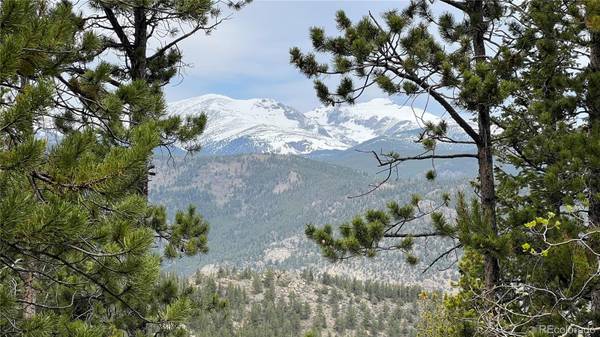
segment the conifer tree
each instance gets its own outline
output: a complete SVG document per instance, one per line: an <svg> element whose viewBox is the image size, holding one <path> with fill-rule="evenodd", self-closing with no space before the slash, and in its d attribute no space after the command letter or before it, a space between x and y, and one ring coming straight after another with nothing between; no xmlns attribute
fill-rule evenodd
<svg viewBox="0 0 600 337"><path fill-rule="evenodd" d="M402 207L395 203L388 205L389 212L371 211L347 224L341 226L341 238L335 238L330 225L320 229L309 224L306 234L321 246L326 256L336 259L359 254L371 256L381 249L399 249L409 253L415 238L438 236L450 236L460 240L452 250L462 247L467 241L484 256L484 270L485 290L491 298L500 278L499 258L507 247L508 241L499 235L496 211L496 196L492 153L495 148L491 134L492 112L502 104L510 93L512 55L503 43L504 33L510 13L501 1L461 1L447 0L435 1L436 5L446 4L448 11L436 17L432 12L429 0L413 0L402 10L390 10L380 19L371 13L357 22L352 22L343 11L337 12L336 21L340 34L332 37L326 35L323 29L315 27L310 30L314 53L303 53L297 48L291 48L291 62L310 78L315 78L315 87L318 96L325 104L352 103L369 87L375 85L391 95L424 95L437 103L443 110L469 137L465 140L453 139L447 135L448 124L425 122L423 131L418 139L424 146L424 152L416 156L404 156L398 153L379 154L373 151L379 166L388 169L387 181L398 164L408 160L429 160L455 158L475 158L479 165L477 189L481 211L475 214L482 217L475 222L478 226L461 231L447 222L439 212L418 213L418 198L411 204ZM406 221L431 215L435 230L425 233L408 233L401 230ZM438 143L471 144L477 149L476 153L436 154L436 147ZM326 75L340 75L339 86L331 91L322 79ZM320 63L315 53L327 54L334 61L330 64ZM379 247L384 237L402 240L387 247ZM476 122L477 126L472 125L462 112L468 113ZM427 173L427 179L435 179L435 169ZM416 262L415 256L408 254L408 262Z"/></svg>
<svg viewBox="0 0 600 337"><path fill-rule="evenodd" d="M587 161L590 169L588 177L588 182L589 222L595 230L600 230L600 110L600 101L598 94L600 91L600 2L596 1L590 1L585 3L584 14L584 19L589 36L589 43L584 45L589 52L589 64L585 72L585 95L586 107L588 111L588 131L590 146L586 153L592 157ZM593 322L596 327L600 327L600 280L596 280L591 296L591 302L593 313ZM600 252L600 237L596 237L593 246L595 252ZM593 337L600 337L600 329L596 329L593 333ZM600 258L597 257L595 265L600 266ZM600 278L599 274L596 278Z"/></svg>
<svg viewBox="0 0 600 337"><path fill-rule="evenodd" d="M81 124L51 143L46 141L43 127L49 116L69 115L64 106L57 104L57 88L52 81L76 64L88 62L98 54L98 37L84 30L86 21L74 13L71 3L61 2L54 4L33 0L6 0L0 4L0 189L0 336L109 336L184 335L186 331L182 324L192 312L192 302L188 296L189 290L171 279L160 279L160 256L155 253L156 237L167 239L168 256L191 255L206 251L207 223L192 210L177 215L174 223L167 225L164 209L149 206L145 198L131 188L144 179L148 160L154 148L161 143L161 122L147 120L127 128L127 147L108 141L104 129L94 127L94 123ZM141 112L148 106L136 100L147 87L137 82L122 84L116 91L102 93L102 102L111 106L105 112L114 112L126 105ZM54 122L60 127L62 121L57 118Z"/></svg>
<svg viewBox="0 0 600 337"><path fill-rule="evenodd" d="M259 294L263 292L263 284L258 274L255 274L252 279L252 285L253 291L255 294Z"/></svg>
<svg viewBox="0 0 600 337"><path fill-rule="evenodd" d="M509 278L520 281L504 287L505 301L500 303L499 315L506 315L507 320L497 319L506 326L494 323L488 328L503 332L515 326L524 334L541 322L531 325L525 323L527 317L542 315L548 325L567 327L575 324L591 334L600 334L600 329L592 329L600 324L600 303L597 298L600 275L597 271L599 246L595 210L600 183L597 170L599 164L600 138L595 129L597 89L595 85L596 70L594 64L596 42L595 37L597 6L592 2L528 1L519 8L524 12L515 42L521 52L523 64L515 82L518 86L512 101L497 122L503 131L499 138L504 146L499 158L517 168L517 172L503 172L499 177L500 212L505 215L502 227L509 231L517 244L514 255L509 261ZM521 300L526 296L532 300L521 301L521 306L507 306L508 302ZM589 217L580 217L581 213L587 213ZM576 207L576 212L568 210Z"/></svg>
<svg viewBox="0 0 600 337"><path fill-rule="evenodd" d="M321 329L327 328L327 320L323 310L323 306L320 304L318 304L317 307L314 322L316 328Z"/></svg>
<svg viewBox="0 0 600 337"><path fill-rule="evenodd" d="M458 239L458 247L464 248L470 260L461 267L463 292L449 303L468 321L474 308L482 319L476 328L490 335L528 335L541 323L580 328L589 333L600 334L599 240L598 235L600 175L598 93L597 81L600 56L598 21L600 6L597 1L570 2L533 0L518 3L487 1L440 1L463 13L466 19L458 23L450 13L434 18L427 1L414 1L404 10L385 13L381 21L371 14L354 24L341 12L336 16L341 35L329 38L321 28L310 29L315 52L333 55L333 64L321 64L314 53L303 54L298 48L291 51L291 61L309 77L314 77L317 94L326 104L351 103L368 87L375 84L390 94L424 94L436 101L469 136L478 150L479 172L477 190L480 200L469 204L459 195L457 224L451 224L434 212L429 213L435 231L423 233L402 233L406 221L425 215L416 213L418 201L403 207L391 202L387 212L371 211L340 227L341 238L334 235L330 225L320 229L309 224L306 234L321 246L326 256L337 259L359 254L372 256L380 249L400 249L410 254L413 238L445 235ZM435 143L454 141L446 139L446 125L427 123L419 139L427 151L422 155L405 157L395 153L375 155L380 166L392 168L402 161L443 158L435 154ZM517 169L517 173L498 171L495 180L491 152ZM454 113L461 111L471 112L478 124L477 133L470 129ZM333 74L342 76L336 91L331 91L320 78ZM378 245L386 237L403 239L398 243L383 248ZM475 334L472 324L462 322L463 329L457 335ZM491 124L499 126L503 132L496 139L491 136ZM477 292L481 274L485 279L483 296ZM432 25L439 29L439 39L429 30ZM477 264L480 253L483 257L482 269ZM495 191L495 182L500 182L499 191ZM416 261L408 254L409 263Z"/></svg>
<svg viewBox="0 0 600 337"><path fill-rule="evenodd" d="M56 84L59 88L56 104L65 108L57 117L63 122L58 125L62 132L68 132L80 124L91 125L101 129L116 144L127 145L129 137L128 125L137 125L150 120L160 121L157 125L161 139L159 145L168 146L177 143L192 151L199 150L198 137L205 128L206 116L189 117L167 116L162 98L161 87L169 83L184 65L180 47L181 42L199 33L210 34L232 14L222 12L240 9L251 0L229 1L196 0L190 1L156 0L127 0L123 1L101 0L88 0L80 4L84 9L83 25L87 35L96 35L96 48L94 56L114 55L118 61L112 62L103 61L91 63L83 62L73 64L63 72L56 75ZM127 98L119 102L107 100L105 92L120 91ZM136 187L140 193L147 196L149 180L145 179ZM122 90L123 85L129 85L128 90ZM152 167L148 162L149 174Z"/></svg>

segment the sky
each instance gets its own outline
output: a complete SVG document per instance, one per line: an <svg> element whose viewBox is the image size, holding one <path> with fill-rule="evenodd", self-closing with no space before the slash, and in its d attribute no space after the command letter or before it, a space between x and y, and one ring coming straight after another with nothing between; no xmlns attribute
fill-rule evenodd
<svg viewBox="0 0 600 337"><path fill-rule="evenodd" d="M236 13L209 35L198 34L182 43L183 59L187 66L180 77L166 88L167 99L169 102L210 93L222 94L237 99L262 98L272 98L303 111L308 111L320 105L313 89L312 80L308 79L289 63L289 48L295 46L299 47L304 51L310 51L309 27L314 26L324 27L331 36L337 32L334 19L337 11L342 8L351 19L359 19L370 11L374 14L380 14L389 9L402 8L407 5L408 0L392 1L359 1L353 0L339 1L311 0L296 1L272 0L255 0L249 5ZM388 96L376 89L367 92L359 102L377 97ZM406 97L394 97L393 100L401 104L406 103ZM415 106L423 108L425 103L418 101Z"/></svg>

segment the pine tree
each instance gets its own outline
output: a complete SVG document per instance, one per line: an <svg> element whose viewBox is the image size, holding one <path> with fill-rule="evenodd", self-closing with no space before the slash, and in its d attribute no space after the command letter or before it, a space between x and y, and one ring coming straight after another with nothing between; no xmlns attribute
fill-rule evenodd
<svg viewBox="0 0 600 337"><path fill-rule="evenodd" d="M510 55L506 46L500 45L497 53L490 52L491 39L502 34L508 13L500 1L439 1L464 17L462 22L448 12L436 18L433 14L428 1L412 1L403 11L393 10L384 13L381 20L371 14L354 23L341 11L335 16L341 35L332 37L326 36L324 30L316 27L311 29L311 38L315 52L329 54L333 60L332 65L319 63L314 53L303 54L298 48L291 49L291 62L309 77L314 77L317 95L325 104L352 103L371 85L376 85L391 95L403 94L408 96L427 95L469 136L467 140L450 139L447 134L448 124L425 122L423 131L418 139L426 149L423 154L416 156L403 156L397 153L379 154L374 152L379 166L389 169L390 176L395 165L408 160L432 160L444 158L473 158L478 161L479 169L477 188L482 209L482 226L473 234L482 238L476 247L485 257L484 276L487 294L492 297L500 279L499 258L507 240L499 236L496 213L496 196L492 153L494 149L491 132L493 110L503 103L510 91ZM342 238L335 238L330 225L320 230L309 224L306 234L322 247L325 255L334 259L357 254L371 256L381 249L399 249L406 252L408 262L415 263L416 259L410 252L414 238L437 236L449 236L459 239L458 234L439 213L432 216L435 231L415 234L398 231L408 220L425 216L416 212L417 200L412 204L402 207L394 203L389 205L389 212L371 211L340 228ZM477 149L477 153L436 154L437 143L471 144ZM332 92L319 77L331 74L340 75L339 87ZM379 246L385 236L403 240L387 248ZM477 131L463 116L462 111L469 113L478 123ZM434 169L427 174L427 178L434 179L436 174ZM439 38L431 32L433 26L439 30ZM464 246L460 242L454 249Z"/></svg>
<svg viewBox="0 0 600 337"><path fill-rule="evenodd" d="M545 324L559 326L580 325L586 329L600 325L600 300L594 301L599 282L595 271L599 260L592 251L598 251L598 237L593 233L597 225L594 219L597 191L600 185L597 169L599 164L600 136L594 130L596 91L594 80L598 70L594 68L594 16L598 9L594 3L565 3L558 1L529 1L523 6L524 14L516 42L522 50L524 65L516 81L518 88L515 101L508 105L498 122L504 131L499 136L505 146L500 159L517 168L517 172L502 173L499 178L500 185L501 213L505 214L502 227L510 231L516 244L514 256L509 262L509 277L523 282L506 287L505 293L513 300L524 296L521 289L529 289L531 301L523 301L521 320L502 309L499 315L507 315L507 320L517 320L507 324L507 328L531 315L545 315ZM587 220L568 210L573 207L589 214ZM578 238L584 238L591 250L586 252ZM524 332L536 327L523 323L520 329ZM566 238L574 239L573 244L558 244ZM586 67L579 67L583 57L589 57ZM581 295L565 298L564 293L578 293ZM560 311L568 311L570 315L559 315ZM599 335L600 329L588 330ZM548 243L554 243L556 247L550 248ZM547 310L552 306L556 312Z"/></svg>
<svg viewBox="0 0 600 337"><path fill-rule="evenodd" d="M161 146L169 146L177 143L192 151L199 150L198 136L203 132L206 122L206 115L192 117L166 116L160 88L169 83L184 65L180 47L182 41L202 32L208 34L218 27L229 15L222 12L226 10L234 11L243 7L250 0L216 2L209 0L175 1L171 0L128 0L122 1L88 0L82 3L85 36L95 36L95 50L93 61L73 64L62 72L55 74L58 98L57 104L65 109L58 117L62 122L58 125L62 132L68 132L80 124L91 125L102 130L114 143L126 146L129 141L128 125L137 125L151 120L158 121ZM105 93L117 91L127 98L119 102L105 97ZM148 195L148 178L135 187L143 195ZM117 56L114 63L96 59L108 54ZM152 40L160 37L160 44L151 50ZM147 166L150 175L152 167L149 162Z"/></svg>
<svg viewBox="0 0 600 337"><path fill-rule="evenodd" d="M476 333L476 329L491 334L529 335L542 325L566 327L578 326L587 334L599 334L598 295L598 235L593 217L596 198L599 139L594 129L596 89L594 85L594 19L597 8L593 2L527 1L519 4L518 20L510 26L510 43L515 75L510 81L511 99L501 106L502 114L493 120L502 130L495 141L499 146L497 152L501 161L512 166L513 170L498 170L499 230L514 243L502 250L503 276L511 282L499 283L496 287L499 294L493 315L482 315L474 327L473 312L484 313L489 308L476 303L480 295L469 290L477 287L480 270L478 252L468 248L481 241L477 237L461 235L466 251L460 267L462 277L460 283L462 292L446 303L447 319L461 329L452 329L452 333L469 336ZM459 232L486 226L473 219L481 219L480 203L467 203L459 198L457 207ZM590 58L585 67L579 66L584 57Z"/></svg>
<svg viewBox="0 0 600 337"><path fill-rule="evenodd" d="M480 199L469 203L460 195L457 202L458 220L450 225L440 214L430 213L434 232L404 233L400 230L408 220L425 216L417 212L419 199L406 206L390 203L387 211L370 211L340 226L340 236L334 235L332 227L307 226L306 234L321 246L325 256L336 260L354 255L374 256L379 250L392 248L406 252L408 262L416 262L411 251L414 238L446 235L459 241L453 249L464 248L471 260L464 264L461 293L452 305L465 314L474 309L483 314L495 306L495 315L481 315L480 331L493 335L501 331L528 334L536 323L583 326L588 333L600 333L600 290L597 272L599 239L596 231L600 217L600 171L598 76L600 65L599 5L597 1L574 2L552 1L499 2L495 1L444 1L454 12L463 14L465 18L461 23L451 14L443 14L435 18L427 1L413 1L402 11L387 11L380 20L372 14L353 24L342 11L336 17L340 35L329 38L321 28L310 29L315 52L331 55L332 64L321 64L314 53L303 53L297 48L291 49L291 61L308 76L314 78L317 95L325 104L352 103L371 85L377 85L389 94L426 95L438 104L470 138L467 142L476 146L479 171L476 191ZM436 143L457 141L446 137L447 124L426 123L419 139L427 152L417 156L373 153L379 166L391 169L403 161L443 158L435 153ZM503 162L517 168L516 174L498 169L495 179L492 156L494 151ZM331 91L320 77L333 74L341 77L337 88ZM456 113L461 110L470 113L478 124L477 133ZM379 246L385 237L400 239L390 246ZM500 126L502 134L492 138L491 125ZM465 326L465 335L474 333L470 326ZM432 34L431 27L439 28L438 35ZM435 170L426 177L435 178ZM515 315L516 306L522 316ZM483 275L484 283L476 281Z"/></svg>
<svg viewBox="0 0 600 337"><path fill-rule="evenodd" d="M346 309L346 313L344 319L345 324L345 328L348 329L352 330L356 328L357 326L357 315L356 310L353 304L351 302L348 307Z"/></svg>
<svg viewBox="0 0 600 337"><path fill-rule="evenodd" d="M61 117L71 113L58 103L58 90L52 81L75 65L88 62L97 55L99 39L93 33L84 31L85 20L74 13L69 2L48 3L34 0L5 0L0 5L0 153L0 335L13 336L73 335L82 336L135 335L183 335L186 331L182 324L193 312L189 288L170 278L161 279L159 272L161 257L155 253L155 238L166 238L169 255L192 255L206 251L207 224L193 211L177 214L175 223L167 225L164 209L149 206L144 198L131 188L145 178L147 163L154 148L161 143L161 126L159 122L147 120L127 128L127 147L109 141L102 129L93 127L93 120L63 135L54 143L46 142L43 128L50 117L54 126L61 127ZM113 112L126 105L138 110L148 102L134 101L145 87L137 83L121 84L117 91L103 93L102 102L110 106L104 111Z"/></svg>
<svg viewBox="0 0 600 337"><path fill-rule="evenodd" d="M584 11L585 15L586 29L590 37L589 42L586 46L589 51L589 65L584 73L585 75L585 105L588 111L588 132L590 147L586 152L590 157L588 162L590 170L587 177L589 189L588 193L589 213L589 224L596 230L600 229L600 117L600 100L597 93L600 92L600 3L597 1L590 1L585 3ZM593 326L600 327L600 282L598 279L593 286L591 297L591 301L593 320ZM594 251L600 251L600 237L595 237L593 243ZM600 329L596 329L593 333L592 337L600 337ZM600 259L597 259L596 265L600 265Z"/></svg>
<svg viewBox="0 0 600 337"><path fill-rule="evenodd" d="M327 328L327 322L326 317L324 313L322 305L318 304L317 307L314 322L315 327L319 329L323 329Z"/></svg>
<svg viewBox="0 0 600 337"><path fill-rule="evenodd" d="M263 284L258 274L255 274L252 279L252 285L253 291L255 294L259 294L263 292Z"/></svg>

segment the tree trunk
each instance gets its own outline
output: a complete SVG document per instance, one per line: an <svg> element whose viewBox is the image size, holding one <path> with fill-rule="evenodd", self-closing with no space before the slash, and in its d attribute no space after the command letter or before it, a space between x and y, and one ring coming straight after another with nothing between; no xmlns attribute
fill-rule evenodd
<svg viewBox="0 0 600 337"><path fill-rule="evenodd" d="M492 235L497 236L498 232L496 220L496 200L494 178L492 150L490 110L488 105L484 102L480 103L477 111L478 115L479 140L478 147L478 170L480 182L480 199L485 220L489 224ZM484 35L487 29L483 14L484 8L484 4L482 0L478 0L471 3L472 6L469 14L471 22L473 26L473 43L475 62L480 63L486 62L486 53ZM499 281L500 275L498 258L488 251L484 257L484 275L485 287L487 294L490 298L494 296L494 290Z"/></svg>
<svg viewBox="0 0 600 337"><path fill-rule="evenodd" d="M20 275L23 282L23 301L24 301L22 310L23 318L26 320L31 319L35 316L36 310L34 303L36 302L37 292L33 285L34 279L34 274L30 271L22 271ZM39 203L44 201L32 178L28 176L33 192L37 196ZM24 91L26 87L30 84L30 79L22 75L21 80L21 85L20 92ZM32 270L31 261L28 257L24 257L23 261L24 261L23 265L25 270ZM31 126L33 130L33 125L31 125Z"/></svg>
<svg viewBox="0 0 600 337"><path fill-rule="evenodd" d="M147 26L146 9L143 7L136 7L134 10L134 39L131 63L131 74L132 80L146 80L146 61L147 39Z"/></svg>
<svg viewBox="0 0 600 337"><path fill-rule="evenodd" d="M494 179L493 168L493 161L491 147L489 144L491 137L489 137L489 122L487 128L488 135L484 145L479 146L478 151L478 164L480 183L480 200L485 221L489 224L492 235L497 236L498 232L496 220L496 203ZM493 296L495 287L498 283L500 277L500 273L498 259L490 253L486 253L484 257L484 265L485 287L490 297ZM479 122L480 133L483 137L484 133L483 131L486 127L486 123L481 121L485 115L480 115ZM488 114L487 119L490 119Z"/></svg>
<svg viewBox="0 0 600 337"><path fill-rule="evenodd" d="M594 83L588 83L587 102L589 113L589 134L592 140L600 136L600 100L599 96L600 82L600 32L591 32L590 61L589 67L590 69L590 78L588 81ZM600 166L592 165L591 170L589 188L589 220L592 226L600 227Z"/></svg>
<svg viewBox="0 0 600 337"><path fill-rule="evenodd" d="M37 294L36 290L33 286L34 277L32 272L28 271L23 273L22 276L24 284L24 288L23 301L27 302L23 304L23 318L26 320L31 319L35 316L36 310L34 303L36 302Z"/></svg>
<svg viewBox="0 0 600 337"><path fill-rule="evenodd" d="M590 35L590 57L588 85L586 101L589 112L589 133L590 139L595 140L600 139L600 98L598 97L600 94L600 32L591 30ZM600 228L600 165L596 165L597 158L592 158L589 181L589 222L591 227ZM592 290L591 299L592 310L595 319L594 326L600 327L600 286L598 280ZM592 337L600 337L600 330L592 333ZM595 249L600 249L600 244L597 240L594 245ZM592 152L593 157L599 154Z"/></svg>
<svg viewBox="0 0 600 337"><path fill-rule="evenodd" d="M131 77L132 81L147 79L147 59L146 55L147 49L147 26L146 9L143 7L136 7L134 10L134 36L133 51L131 54ZM147 169L138 186L138 192L147 198L149 190L149 179L150 163L147 163ZM134 115L132 118L132 123L137 124L143 122L141 116Z"/></svg>

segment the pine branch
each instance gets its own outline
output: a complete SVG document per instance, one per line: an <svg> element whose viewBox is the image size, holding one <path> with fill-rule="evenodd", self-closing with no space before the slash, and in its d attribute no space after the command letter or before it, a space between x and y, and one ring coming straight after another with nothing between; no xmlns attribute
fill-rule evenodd
<svg viewBox="0 0 600 337"><path fill-rule="evenodd" d="M103 4L102 7L107 17L119 39L124 46L125 51L131 58L131 48L132 46L127 36L118 20L115 15L113 11L107 6Z"/></svg>
<svg viewBox="0 0 600 337"><path fill-rule="evenodd" d="M428 232L426 233L400 233L396 234L396 233L385 234L384 237L389 238L407 238L409 237L414 238L435 237L441 236L445 236L445 234L440 232Z"/></svg>
<svg viewBox="0 0 600 337"><path fill-rule="evenodd" d="M385 63L384 67L392 72L400 78L409 80L415 83L420 87L431 95L448 113L471 138L478 144L482 142L480 135L472 128L468 122L464 120L452 105L445 99L443 95L437 92L432 86L427 83L427 76L424 78L420 77L413 73L402 72L397 67L389 66L388 63L395 64L394 60L387 56L384 56ZM391 51L392 51L397 60L402 60L401 56L399 55L395 46L388 40L387 42ZM381 32L385 32L375 17L370 12L369 14L370 18L375 24ZM381 50L381 56L386 55L386 51Z"/></svg>
<svg viewBox="0 0 600 337"><path fill-rule="evenodd" d="M465 3L463 2L456 1L452 0L440 0L440 1L458 9L462 11L465 11L466 9Z"/></svg>
<svg viewBox="0 0 600 337"><path fill-rule="evenodd" d="M415 83L420 87L429 93L444 109L451 117L477 144L481 144L481 137L471 126L446 99L424 80L416 76L404 73L393 67L390 67L389 70L399 77L409 80Z"/></svg>
<svg viewBox="0 0 600 337"><path fill-rule="evenodd" d="M478 158L478 154L470 154L466 153L445 155L438 155L434 154L430 155L421 155L406 157L393 158L387 161L381 159L380 155L375 151L368 151L373 154L378 162L378 166L382 167L394 164L400 162L416 160L439 159L445 159L468 158Z"/></svg>
<svg viewBox="0 0 600 337"><path fill-rule="evenodd" d="M220 19L212 25L207 27L200 25L195 26L192 30L184 34L172 41L160 48L151 56L146 60L150 61L164 54L168 50L173 47L183 40L191 36L197 32L201 30L209 31L213 29L229 18L229 15L228 17Z"/></svg>
<svg viewBox="0 0 600 337"><path fill-rule="evenodd" d="M424 274L425 273L429 270L440 260L446 256L450 254L456 250L461 248L464 246L461 244L457 244L437 257L424 269L422 273Z"/></svg>

